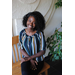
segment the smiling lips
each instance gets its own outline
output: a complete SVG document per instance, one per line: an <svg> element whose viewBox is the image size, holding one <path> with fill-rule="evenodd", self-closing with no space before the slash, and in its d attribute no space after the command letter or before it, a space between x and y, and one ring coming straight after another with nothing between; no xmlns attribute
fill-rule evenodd
<svg viewBox="0 0 75 75"><path fill-rule="evenodd" d="M32 28L34 26L28 25L29 28Z"/></svg>

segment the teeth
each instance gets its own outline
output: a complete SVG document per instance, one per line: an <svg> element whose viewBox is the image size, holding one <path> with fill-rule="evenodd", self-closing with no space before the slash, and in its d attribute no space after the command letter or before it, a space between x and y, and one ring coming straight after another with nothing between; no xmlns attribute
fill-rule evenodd
<svg viewBox="0 0 75 75"><path fill-rule="evenodd" d="M29 25L29 27L33 27L31 26Z"/></svg>

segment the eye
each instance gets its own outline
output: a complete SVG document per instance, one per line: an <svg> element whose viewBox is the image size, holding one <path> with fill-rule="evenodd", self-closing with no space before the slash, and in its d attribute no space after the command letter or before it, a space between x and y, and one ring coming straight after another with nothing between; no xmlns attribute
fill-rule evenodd
<svg viewBox="0 0 75 75"><path fill-rule="evenodd" d="M28 21L31 22L31 20Z"/></svg>
<svg viewBox="0 0 75 75"><path fill-rule="evenodd" d="M32 23L35 24L35 22Z"/></svg>

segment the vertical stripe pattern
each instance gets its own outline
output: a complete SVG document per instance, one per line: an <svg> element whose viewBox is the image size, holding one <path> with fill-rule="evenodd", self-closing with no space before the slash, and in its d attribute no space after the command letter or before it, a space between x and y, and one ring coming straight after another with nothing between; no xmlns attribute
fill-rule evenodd
<svg viewBox="0 0 75 75"><path fill-rule="evenodd" d="M19 41L21 45L21 49L24 49L27 53L29 56L33 55L37 53L42 50L45 50L46 48L45 38L42 32L38 32L38 31L33 35L32 36L28 36L25 31L25 29L24 29L20 32L19 37ZM44 58L44 54L43 56L37 57L35 59L37 62L42 61ZM23 55L23 57L24 57L24 56Z"/></svg>

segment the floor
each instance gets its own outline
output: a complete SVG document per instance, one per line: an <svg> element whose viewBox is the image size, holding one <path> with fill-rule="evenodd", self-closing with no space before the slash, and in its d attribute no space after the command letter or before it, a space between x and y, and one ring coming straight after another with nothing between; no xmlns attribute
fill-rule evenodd
<svg viewBox="0 0 75 75"><path fill-rule="evenodd" d="M62 75L62 60L54 61L50 61L50 59L46 59L45 62L46 62L50 65L50 69L48 69L48 75ZM44 72L43 75L45 75Z"/></svg>

